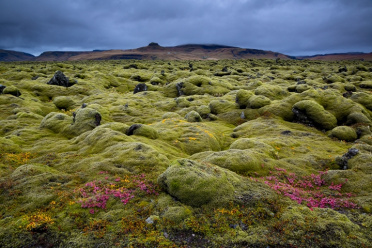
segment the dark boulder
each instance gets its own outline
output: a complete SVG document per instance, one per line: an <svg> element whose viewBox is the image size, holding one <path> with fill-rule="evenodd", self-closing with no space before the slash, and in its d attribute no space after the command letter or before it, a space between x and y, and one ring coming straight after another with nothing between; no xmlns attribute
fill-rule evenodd
<svg viewBox="0 0 372 248"><path fill-rule="evenodd" d="M345 66L341 68L340 67L338 71L339 73L346 72L348 71L346 66Z"/></svg>
<svg viewBox="0 0 372 248"><path fill-rule="evenodd" d="M96 113L95 116L95 125L98 126L100 125L102 118L102 116L98 113Z"/></svg>
<svg viewBox="0 0 372 248"><path fill-rule="evenodd" d="M281 134L284 135L290 135L293 133L289 130L284 130L286 131L282 131Z"/></svg>
<svg viewBox="0 0 372 248"><path fill-rule="evenodd" d="M134 124L131 126L130 127L126 133L126 135L127 135L129 136L134 134L135 130L136 130L142 127L144 125L140 124Z"/></svg>
<svg viewBox="0 0 372 248"><path fill-rule="evenodd" d="M50 85L54 85L66 87L70 87L74 85L77 82L73 82L69 81L68 77L65 76L61 71L57 71L54 75L52 79L46 84Z"/></svg>
<svg viewBox="0 0 372 248"><path fill-rule="evenodd" d="M352 148L348 150L348 152L343 155L341 156L343 157L337 157L336 160L337 164L339 165L341 169L347 169L348 167L348 160L352 158L358 154L359 152L359 150L355 148Z"/></svg>
<svg viewBox="0 0 372 248"><path fill-rule="evenodd" d="M0 84L0 94L2 94L4 89L7 87L5 86Z"/></svg>
<svg viewBox="0 0 372 248"><path fill-rule="evenodd" d="M142 83L138 84L135 86L135 88L133 94L135 94L139 92L146 91L147 91L148 88L146 84Z"/></svg>
<svg viewBox="0 0 372 248"><path fill-rule="evenodd" d="M184 83L182 82L178 83L177 82L176 86L178 94L178 96L180 96L185 95L182 89L183 89L184 85Z"/></svg>
<svg viewBox="0 0 372 248"><path fill-rule="evenodd" d="M293 108L292 111L294 115L293 122L298 123L300 123L314 128L315 124L310 118L309 119L305 112L300 110L296 108Z"/></svg>
<svg viewBox="0 0 372 248"><path fill-rule="evenodd" d="M343 93L343 97L348 98L350 98L352 96L353 92L351 91L346 91L348 92Z"/></svg>

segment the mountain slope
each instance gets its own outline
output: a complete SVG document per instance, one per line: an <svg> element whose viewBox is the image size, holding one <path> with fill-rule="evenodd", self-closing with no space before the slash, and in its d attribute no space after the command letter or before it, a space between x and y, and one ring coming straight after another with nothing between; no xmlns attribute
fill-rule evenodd
<svg viewBox="0 0 372 248"><path fill-rule="evenodd" d="M34 59L35 57L36 56L27 53L15 51L8 50L4 50L0 49L0 61L9 61L7 62L16 61L29 61Z"/></svg>
<svg viewBox="0 0 372 248"><path fill-rule="evenodd" d="M357 60L372 61L372 53L337 53L335 54L324 54L309 56L300 56L295 58L299 59L318 60L326 61L330 61L349 60Z"/></svg>
<svg viewBox="0 0 372 248"><path fill-rule="evenodd" d="M288 59L292 58L283 54L268 51L253 49L247 49L235 47L219 45L205 45L191 44L172 47L164 47L160 46L156 43L150 43L148 46L135 49L125 50L111 50L107 51L83 53L76 56L72 56L67 60L86 60L119 59L156 59L179 60L208 60L231 59L246 59L261 58L274 59L279 58L284 59Z"/></svg>

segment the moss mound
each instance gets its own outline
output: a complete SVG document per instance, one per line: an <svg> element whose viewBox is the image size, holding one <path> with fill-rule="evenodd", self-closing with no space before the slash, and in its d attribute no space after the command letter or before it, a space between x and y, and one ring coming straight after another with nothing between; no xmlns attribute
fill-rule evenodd
<svg viewBox="0 0 372 248"><path fill-rule="evenodd" d="M8 94L18 97L22 94L21 93L17 87L13 86L9 86L5 88L2 93L4 94Z"/></svg>
<svg viewBox="0 0 372 248"><path fill-rule="evenodd" d="M70 126L70 130L69 131L74 134L77 135L81 134L87 131L93 130L93 129L101 124L101 120L102 118L100 113L96 110L92 108L81 108L76 111L74 120L73 121L73 125Z"/></svg>
<svg viewBox="0 0 372 248"><path fill-rule="evenodd" d="M41 122L40 127L43 128L47 128L53 131L54 132L59 133L63 131L64 130L69 128L69 126L73 124L73 119L72 117L62 113L52 112L45 116Z"/></svg>
<svg viewBox="0 0 372 248"><path fill-rule="evenodd" d="M225 113L232 110L236 108L236 105L233 103L229 101L223 100L214 100L209 103L209 107L212 114L218 114Z"/></svg>
<svg viewBox="0 0 372 248"><path fill-rule="evenodd" d="M271 156L275 153L275 151L273 147L267 144L262 142L257 139L251 138L241 138L235 141L230 145L230 149L238 149L240 150L253 149L255 150Z"/></svg>
<svg viewBox="0 0 372 248"><path fill-rule="evenodd" d="M208 204L213 205L225 205L234 199L234 185L239 184L241 180L236 176L235 176L230 172L219 168L215 166L210 166L186 159L181 159L170 166L164 173L159 176L158 181L162 188L168 192L169 194L190 206L197 207Z"/></svg>
<svg viewBox="0 0 372 248"><path fill-rule="evenodd" d="M270 104L271 103L270 99L264 96L260 95L253 95L249 100L249 107L253 109L258 109L265 106Z"/></svg>
<svg viewBox="0 0 372 248"><path fill-rule="evenodd" d="M68 110L73 109L75 104L73 100L69 97L65 96L58 96L60 97L55 97L53 100L53 102L58 109L63 109Z"/></svg>
<svg viewBox="0 0 372 248"><path fill-rule="evenodd" d="M230 170L239 174L243 174L247 175L254 172L263 172L266 170L262 170L261 164L264 163L264 158L267 157L259 153L252 150L241 150L229 149L229 150L217 152L207 152L195 154L189 158L192 159L202 161L207 163L211 163L223 168Z"/></svg>
<svg viewBox="0 0 372 248"><path fill-rule="evenodd" d="M236 97L236 102L239 106L242 109L247 107L248 105L249 107L249 99L254 95L253 92L242 89L241 89L237 92Z"/></svg>
<svg viewBox="0 0 372 248"><path fill-rule="evenodd" d="M369 94L362 92L354 94L353 94L350 99L362 105L368 109L372 111L372 96Z"/></svg>
<svg viewBox="0 0 372 248"><path fill-rule="evenodd" d="M130 127L129 128L126 133L128 135L136 135L146 137L151 139L155 139L159 137L157 130L150 126L139 124L135 124Z"/></svg>
<svg viewBox="0 0 372 248"><path fill-rule="evenodd" d="M201 122L202 120L202 119L198 112L194 111L190 111L192 112L187 113L185 117L185 119L189 122Z"/></svg>
<svg viewBox="0 0 372 248"><path fill-rule="evenodd" d="M324 109L321 105L314 101L310 100L303 100L293 105L293 111L297 116L301 115L298 112L302 113L312 121L317 126L324 129L329 130L335 128L337 125L337 120L334 115L325 110ZM300 116L299 122L303 122L303 120Z"/></svg>
<svg viewBox="0 0 372 248"><path fill-rule="evenodd" d="M344 140L349 142L354 141L357 139L357 134L354 128L353 128L346 126L338 126L331 130L331 136L336 138L340 140Z"/></svg>

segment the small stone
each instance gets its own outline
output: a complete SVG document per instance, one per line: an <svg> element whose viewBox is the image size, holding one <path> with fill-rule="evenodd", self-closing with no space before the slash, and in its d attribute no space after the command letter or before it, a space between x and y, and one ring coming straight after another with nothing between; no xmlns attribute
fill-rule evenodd
<svg viewBox="0 0 372 248"><path fill-rule="evenodd" d="M153 221L152 217L148 217L146 220L146 223L149 224L153 224L154 223L154 219Z"/></svg>
<svg viewBox="0 0 372 248"><path fill-rule="evenodd" d="M5 86L0 84L0 94L2 94L4 89L7 87Z"/></svg>
<svg viewBox="0 0 372 248"><path fill-rule="evenodd" d="M139 92L147 91L148 88L146 84L142 83L138 84L135 86L135 88L133 94L135 94Z"/></svg>

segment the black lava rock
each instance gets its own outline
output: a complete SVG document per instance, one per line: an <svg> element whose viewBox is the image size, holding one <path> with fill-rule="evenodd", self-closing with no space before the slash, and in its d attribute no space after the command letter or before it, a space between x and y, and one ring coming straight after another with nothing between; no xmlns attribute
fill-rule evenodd
<svg viewBox="0 0 372 248"><path fill-rule="evenodd" d="M349 151L337 159L336 160L337 164L339 165L341 169L345 169L344 170L348 168L348 160L352 158L358 154L359 152L359 150L355 148L352 148L348 150Z"/></svg>
<svg viewBox="0 0 372 248"><path fill-rule="evenodd" d="M141 127L143 125L141 124L133 124L128 130L126 134L129 136L134 134L134 131Z"/></svg>
<svg viewBox="0 0 372 248"><path fill-rule="evenodd" d="M297 123L301 123L314 128L315 124L310 118L309 119L305 112L302 111L296 108L293 108L292 111L294 115L293 122Z"/></svg>
<svg viewBox="0 0 372 248"><path fill-rule="evenodd" d="M148 88L146 84L142 83L138 84L135 86L135 88L133 94L135 94L139 92L147 91Z"/></svg>
<svg viewBox="0 0 372 248"><path fill-rule="evenodd" d="M47 84L52 85L62 86L65 87L69 87L73 86L76 82L70 82L68 78L60 71L57 71L53 77Z"/></svg>
<svg viewBox="0 0 372 248"><path fill-rule="evenodd" d="M347 72L347 67L345 66L341 68L337 71L340 73L345 72Z"/></svg>
<svg viewBox="0 0 372 248"><path fill-rule="evenodd" d="M7 87L5 86L0 84L0 94L2 94L4 89Z"/></svg>
<svg viewBox="0 0 372 248"><path fill-rule="evenodd" d="M284 130L286 131L282 131L281 134L284 135L290 135L293 133L289 130Z"/></svg>
<svg viewBox="0 0 372 248"><path fill-rule="evenodd" d="M178 94L178 96L180 96L184 95L184 91L183 93L182 89L184 85L184 83L182 82L178 83L177 82L176 86Z"/></svg>
<svg viewBox="0 0 372 248"><path fill-rule="evenodd" d="M99 126L102 118L100 114L98 113L96 113L95 116L95 125L98 126Z"/></svg>

